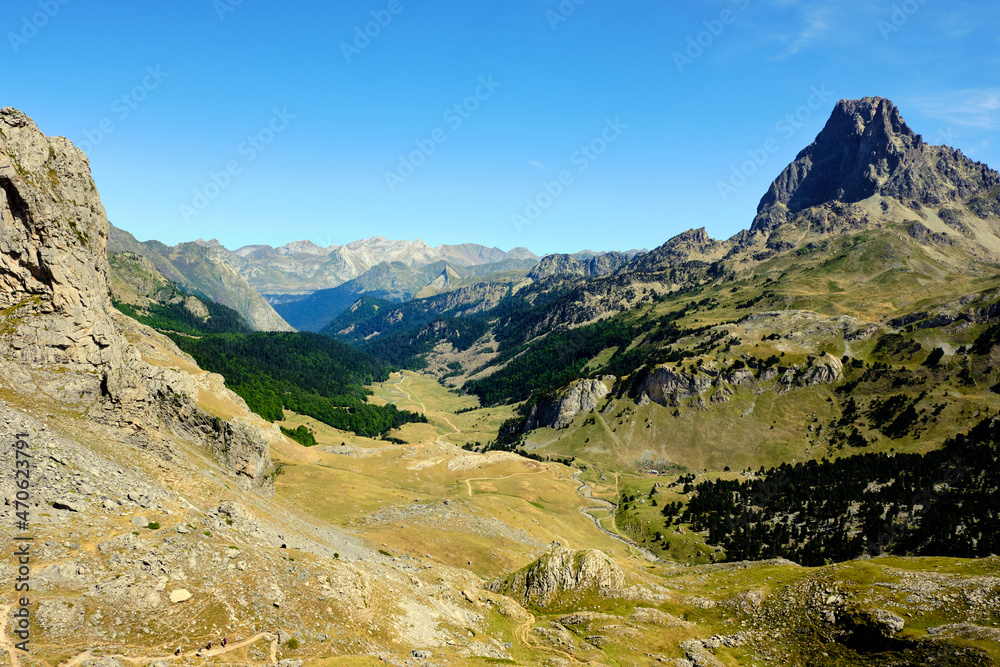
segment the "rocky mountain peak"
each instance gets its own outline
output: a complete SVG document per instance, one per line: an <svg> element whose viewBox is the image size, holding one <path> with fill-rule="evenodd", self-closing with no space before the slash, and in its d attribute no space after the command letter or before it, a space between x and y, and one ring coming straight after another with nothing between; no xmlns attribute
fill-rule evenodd
<svg viewBox="0 0 1000 667"><path fill-rule="evenodd" d="M760 202L751 231L766 231L777 226L804 209L835 201L854 204L875 195L895 198L906 204L935 205L980 194L1000 184L1000 174L946 146L930 146L906 124L899 110L890 100L879 97L867 97L857 100L840 100L822 131L775 180Z"/></svg>

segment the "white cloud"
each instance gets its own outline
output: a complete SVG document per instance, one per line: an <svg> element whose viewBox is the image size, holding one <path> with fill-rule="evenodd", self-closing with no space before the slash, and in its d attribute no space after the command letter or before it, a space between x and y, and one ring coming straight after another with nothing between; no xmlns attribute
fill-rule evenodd
<svg viewBox="0 0 1000 667"><path fill-rule="evenodd" d="M808 16L804 17L805 25L783 55L788 56L793 55L808 47L825 36L827 32L836 27L836 23L832 17L830 8L822 7L807 12Z"/></svg>
<svg viewBox="0 0 1000 667"><path fill-rule="evenodd" d="M1000 89L967 89L948 94L943 94L933 98L924 98L915 101L916 106L927 116L961 126L990 130L1000 127Z"/></svg>

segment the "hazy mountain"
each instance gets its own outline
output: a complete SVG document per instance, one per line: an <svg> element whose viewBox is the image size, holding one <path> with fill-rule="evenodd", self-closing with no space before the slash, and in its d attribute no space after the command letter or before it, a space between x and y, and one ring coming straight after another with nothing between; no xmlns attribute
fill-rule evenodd
<svg viewBox="0 0 1000 667"><path fill-rule="evenodd" d="M127 252L147 258L164 278L179 285L188 292L204 295L211 300L231 308L239 313L252 328L261 331L291 331L292 329L260 294L255 291L242 276L225 261L217 248L196 243L184 243L171 247L154 240L141 242L126 231L110 226L108 245L108 254L112 256Z"/></svg>
<svg viewBox="0 0 1000 667"><path fill-rule="evenodd" d="M403 302L416 297L427 297L479 283L515 283L523 279L536 263L536 259L512 259L508 258L495 263L466 266L453 265L443 260L424 265L409 266L401 262L383 262L374 266L363 274L332 289L319 290L301 298L290 296L278 297L271 295L275 308L290 324L301 330L319 331L345 310L361 296L365 295L392 302Z"/></svg>
<svg viewBox="0 0 1000 667"><path fill-rule="evenodd" d="M346 282L358 278L380 264L399 264L412 269L444 261L459 268L498 263L508 260L538 260L537 256L524 248L515 248L508 252L475 244L445 245L431 247L422 241L388 240L379 236L338 246L334 245L323 248L309 241L299 241L274 248L264 245L245 246L234 251L227 251L216 240L196 242L218 251L228 264L241 273L256 290L275 302L280 301L280 294L302 294L337 287Z"/></svg>

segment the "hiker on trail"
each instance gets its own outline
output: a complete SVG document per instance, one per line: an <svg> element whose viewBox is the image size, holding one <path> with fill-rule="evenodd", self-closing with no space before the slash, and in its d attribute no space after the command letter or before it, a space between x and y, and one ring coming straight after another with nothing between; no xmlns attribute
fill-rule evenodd
<svg viewBox="0 0 1000 667"><path fill-rule="evenodd" d="M221 642L221 643L224 648L227 644L227 638L224 637Z"/></svg>

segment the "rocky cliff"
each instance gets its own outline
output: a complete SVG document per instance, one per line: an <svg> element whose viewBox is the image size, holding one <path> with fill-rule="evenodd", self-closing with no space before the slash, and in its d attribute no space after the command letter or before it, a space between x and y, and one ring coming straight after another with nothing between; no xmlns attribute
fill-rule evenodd
<svg viewBox="0 0 1000 667"><path fill-rule="evenodd" d="M668 365L657 366L639 376L631 385L630 393L640 406L652 403L671 408L683 407L704 409L711 403L723 403L729 401L738 387L750 388L756 393L774 391L780 394L794 389L838 382L844 378L841 360L827 354L811 358L807 364L767 368L756 371L746 367L724 370L708 367L690 370ZM617 379L613 376L605 376L600 380L588 379L576 381L555 395L541 398L530 410L520 430L525 432L541 427L562 428L570 425L576 416L590 412L599 406L600 400L608 396Z"/></svg>
<svg viewBox="0 0 1000 667"><path fill-rule="evenodd" d="M30 118L11 108L0 109L0 305L4 318L2 345L6 348L3 359L30 366L62 366L79 372L119 366L122 342L109 313L111 306L107 288L108 268L105 253L108 232L106 215L90 176L87 158L66 139L45 137Z"/></svg>
<svg viewBox="0 0 1000 667"><path fill-rule="evenodd" d="M758 392L773 390L781 394L793 389L837 382L843 379L843 368L840 360L828 354L824 354L803 365L792 364L786 367L761 369L756 375L752 369L743 368L720 372L710 368L703 368L696 371L686 371L666 366L655 367L633 387L633 393L638 397L641 404L645 399L666 407L676 407L685 406L703 408L707 401L715 403L726 402L737 387L752 387Z"/></svg>
<svg viewBox="0 0 1000 667"><path fill-rule="evenodd" d="M0 111L0 368L8 390L32 396L34 406L52 404L82 412L95 421L132 430L140 443L169 461L174 437L203 445L246 484L264 484L271 465L267 441L275 435L252 423L254 417L239 398L225 390L219 377L205 374L167 340L114 310L109 295L109 266L106 253L109 225L85 155L64 138L47 138L29 117L9 107ZM202 393L210 393L233 405L244 421L224 422L209 415L196 401Z"/></svg>
<svg viewBox="0 0 1000 667"><path fill-rule="evenodd" d="M572 384L568 389L557 396L540 399L531 409L525 421L524 430L529 430L543 426L558 428L568 426L577 415L589 412L597 407L600 400L610 393L608 384L613 385L616 378L612 376L606 376L600 380L592 379L581 380Z"/></svg>

